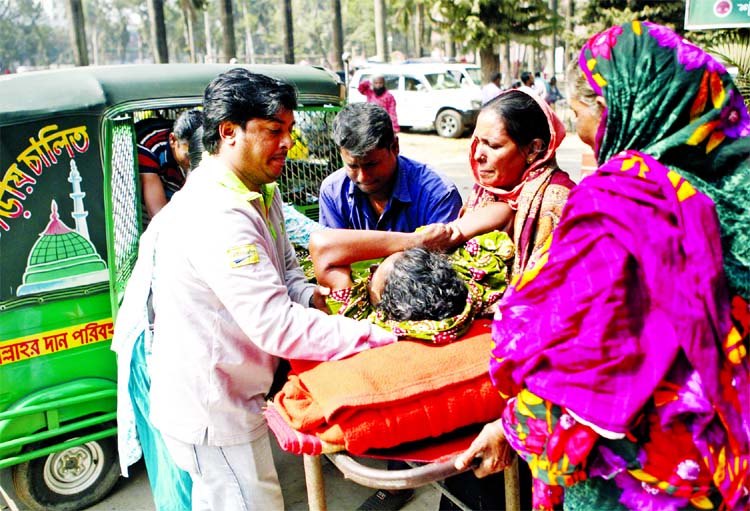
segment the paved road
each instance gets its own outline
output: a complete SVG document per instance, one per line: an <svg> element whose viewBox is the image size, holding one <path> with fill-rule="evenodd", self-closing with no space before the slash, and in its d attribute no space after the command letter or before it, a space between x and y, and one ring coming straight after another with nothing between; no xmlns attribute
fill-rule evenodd
<svg viewBox="0 0 750 511"><path fill-rule="evenodd" d="M467 136L459 139L443 139L435 135L427 133L408 132L399 134L401 154L416 160L432 164L450 178L457 185L462 196L465 200L470 192L473 185L471 173L468 162L468 156L471 138ZM570 174L572 179L577 182L581 179L581 168L582 154L591 150L573 133L566 137L557 152L558 165Z"/></svg>
<svg viewBox="0 0 750 511"><path fill-rule="evenodd" d="M468 164L469 137L457 139L443 139L430 133L403 133L399 136L402 155L432 164L456 183L464 200L468 196L472 185L472 179ZM146 473L141 463L134 467L130 478L120 480L116 489L107 499L92 507L91 511L154 511ZM302 458L275 450L274 455L282 486L287 510L292 511L303 511L307 509L306 494ZM354 509L374 491L345 480L339 471L329 463L324 462L325 482L329 508L333 511ZM580 179L582 153L588 148L573 134L567 137L558 151L558 164L569 173L576 182ZM437 490L426 487L418 490L415 498L405 507L403 511L437 511L439 496ZM7 508L0 497L0 511ZM7 479L0 482L7 491ZM382 463L374 461L374 466L382 467Z"/></svg>

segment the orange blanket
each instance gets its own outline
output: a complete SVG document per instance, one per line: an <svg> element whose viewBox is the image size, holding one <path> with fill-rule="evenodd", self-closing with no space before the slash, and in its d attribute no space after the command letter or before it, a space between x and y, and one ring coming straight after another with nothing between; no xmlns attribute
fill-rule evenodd
<svg viewBox="0 0 750 511"><path fill-rule="evenodd" d="M295 373L276 396L275 403L280 414L295 430L314 434L326 442L344 445L349 452L358 454L372 448L392 447L407 442L440 435L466 425L493 420L500 416L504 403L491 383L488 374L488 362L491 345L489 320L477 320L462 340L450 344L437 346L411 341L402 341L395 344L362 352L344 360L320 363L292 362Z"/></svg>

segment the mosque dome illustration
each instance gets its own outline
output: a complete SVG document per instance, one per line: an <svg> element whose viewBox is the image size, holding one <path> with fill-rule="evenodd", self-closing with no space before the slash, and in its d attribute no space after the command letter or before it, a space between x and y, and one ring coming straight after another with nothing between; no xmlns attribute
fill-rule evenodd
<svg viewBox="0 0 750 511"><path fill-rule="evenodd" d="M59 217L56 200L51 200L51 213L49 222L30 251L26 268L22 280L22 285L17 288L17 296L84 285L108 280L109 276L106 264L96 251L94 246L89 239L85 220L86 212L82 210L82 200L84 195L76 185L81 181L77 171L72 165L71 177L76 177L78 182L74 182L74 192L71 196L77 204L73 215L76 220L76 230L69 228Z"/></svg>

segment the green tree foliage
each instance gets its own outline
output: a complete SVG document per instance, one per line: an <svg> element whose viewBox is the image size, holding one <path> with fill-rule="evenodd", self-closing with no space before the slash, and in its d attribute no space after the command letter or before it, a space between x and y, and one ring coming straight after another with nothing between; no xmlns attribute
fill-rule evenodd
<svg viewBox="0 0 750 511"><path fill-rule="evenodd" d="M737 74L735 81L743 95L746 105L750 106L750 30L746 29L736 29L738 30L724 31L714 38L708 46L708 50L720 58L727 66L731 66L737 68Z"/></svg>
<svg viewBox="0 0 750 511"><path fill-rule="evenodd" d="M63 61L73 62L72 52L66 31L63 27L54 28L50 25L50 21L46 18L38 0L0 0L0 73L6 69L15 70L20 66L46 66Z"/></svg>
<svg viewBox="0 0 750 511"><path fill-rule="evenodd" d="M668 26L687 39L718 57L729 67L733 67L737 70L735 81L742 93L746 103L750 106L750 31L746 29L726 29L699 31L688 31L684 30L685 0L590 0L587 4L576 13L574 25L578 28L573 32L566 32L563 37L571 49L579 50L589 37L610 27L636 19L649 21Z"/></svg>
<svg viewBox="0 0 750 511"><path fill-rule="evenodd" d="M590 0L582 10L581 22L587 25L593 24L603 25L602 30L608 26L637 18L644 19L661 24L666 25L680 33L684 32L685 0Z"/></svg>
<svg viewBox="0 0 750 511"><path fill-rule="evenodd" d="M515 0L436 0L433 10L433 19L458 42L463 43L470 49L480 49L512 40L536 47L542 47L541 37L552 33L557 14L550 11L547 0L529 0L522 2Z"/></svg>
<svg viewBox="0 0 750 511"><path fill-rule="evenodd" d="M497 70L497 48L502 44L507 44L513 41L537 51L544 48L543 38L553 33L560 20L557 14L550 9L547 0L527 0L520 2L516 0L435 0L432 11L432 17L443 31L451 36L453 40L470 50L479 49L483 76L486 81L492 72ZM510 62L506 62L508 70L511 70Z"/></svg>
<svg viewBox="0 0 750 511"><path fill-rule="evenodd" d="M343 0L342 5L344 25L344 44L345 48L352 48L357 56L363 54L370 56L375 55L374 18L374 4L372 1L352 0Z"/></svg>
<svg viewBox="0 0 750 511"><path fill-rule="evenodd" d="M91 64L107 64L131 62L145 52L150 55L150 46L138 49L139 34L131 25L131 20L142 18L147 21L148 15L145 4L126 0L85 0L84 4L87 36L89 43L91 58ZM148 43L148 26L141 35L144 43Z"/></svg>
<svg viewBox="0 0 750 511"><path fill-rule="evenodd" d="M580 48L590 36L600 32L611 26L627 22L636 19L649 21L667 26L689 39L696 44L703 46L709 43L716 31L702 32L688 32L684 30L685 8L685 0L590 0L587 5L580 10L576 17L576 26L585 27L585 31L578 30L576 34L566 34L566 40L571 43L571 47Z"/></svg>
<svg viewBox="0 0 750 511"><path fill-rule="evenodd" d="M302 60L318 65L323 64L333 69L332 41L333 37L333 16L330 0L298 0L293 3L294 17L294 31L295 53L298 62ZM311 12L316 12L316 16L308 16ZM323 62L318 61L322 58Z"/></svg>

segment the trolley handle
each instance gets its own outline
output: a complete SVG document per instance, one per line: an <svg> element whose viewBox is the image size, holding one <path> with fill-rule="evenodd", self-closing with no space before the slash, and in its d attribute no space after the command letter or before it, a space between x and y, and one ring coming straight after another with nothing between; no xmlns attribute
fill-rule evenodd
<svg viewBox="0 0 750 511"><path fill-rule="evenodd" d="M446 461L434 462L408 469L394 470L380 469L361 464L346 453L337 452L325 455L341 472L345 478L363 486L386 490L397 490L415 488L456 475L480 464L481 458L475 458L471 466L464 470L457 470L455 466L455 456Z"/></svg>

